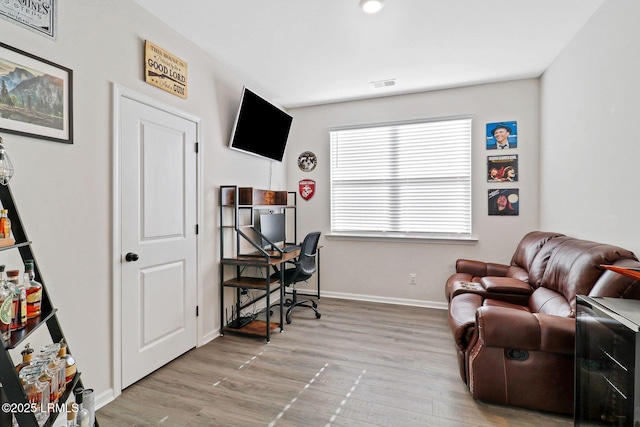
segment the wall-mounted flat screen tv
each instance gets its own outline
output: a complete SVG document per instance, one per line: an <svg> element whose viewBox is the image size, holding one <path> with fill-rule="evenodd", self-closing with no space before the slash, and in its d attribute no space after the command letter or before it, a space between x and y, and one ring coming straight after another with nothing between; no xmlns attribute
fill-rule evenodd
<svg viewBox="0 0 640 427"><path fill-rule="evenodd" d="M232 132L230 143L231 148L259 156L275 160L282 161L292 121L292 117L282 109L248 89L244 86L242 94L241 102Z"/></svg>

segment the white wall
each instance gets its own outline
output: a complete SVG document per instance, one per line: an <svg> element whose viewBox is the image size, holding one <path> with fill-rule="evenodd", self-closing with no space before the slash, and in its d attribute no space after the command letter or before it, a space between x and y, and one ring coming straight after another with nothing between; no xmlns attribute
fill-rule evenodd
<svg viewBox="0 0 640 427"><path fill-rule="evenodd" d="M518 242L525 233L538 228L538 159L539 83L537 78L517 81L406 95L293 109L294 122L287 150L290 160L288 164L289 189L297 189L299 180L310 179L316 180L316 193L310 201L298 201L299 236L316 229L322 231L322 288L326 295L442 307L445 301L443 289L446 278L453 272L456 258L469 258L508 263ZM478 238L478 243L422 242L393 242L346 240L325 237L330 232L329 129L335 127L450 116L473 115L473 235ZM519 155L520 180L512 185L486 183L487 155L497 154L485 148L485 123L513 120L518 122L518 148L508 152ZM487 192L488 188L520 188L520 216L514 217L487 216ZM309 150L318 156L318 165L314 171L307 173L300 171L295 160L300 153ZM409 285L409 273L417 273L417 286Z"/></svg>
<svg viewBox="0 0 640 427"><path fill-rule="evenodd" d="M241 79L131 1L59 0L59 37L54 41L1 19L0 30L3 43L72 69L74 73L73 99L75 140L73 146L0 132L16 168L11 186L38 263L72 351L77 360L85 386L95 388L99 399L109 398L112 385L112 279L111 275L112 195L112 84L116 83L201 117L203 125L202 153L203 159L203 222L200 228L203 250L199 270L204 291L200 312L203 317L203 337L219 328L218 312L217 189L220 184L235 184L265 188L285 189L286 168L278 163L273 165L273 178L270 177L271 162L227 149L227 144L243 83L262 91L254 82ZM144 43L145 38L188 62L189 97L185 101L143 82ZM8 268L19 267L14 260L7 260Z"/></svg>
<svg viewBox="0 0 640 427"><path fill-rule="evenodd" d="M619 245L640 254L640 229L637 225L640 200L638 193L640 148L636 128L640 114L640 83L640 56L638 49L640 42L640 3L632 0L607 0L542 76L541 87L541 227L579 237Z"/></svg>

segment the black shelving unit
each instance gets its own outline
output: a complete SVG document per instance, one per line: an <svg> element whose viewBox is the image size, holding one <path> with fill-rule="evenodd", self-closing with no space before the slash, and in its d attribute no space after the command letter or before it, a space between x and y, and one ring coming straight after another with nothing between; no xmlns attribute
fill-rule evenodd
<svg viewBox="0 0 640 427"><path fill-rule="evenodd" d="M223 336L226 332L266 338L269 343L272 332L278 330L282 331L284 323L282 304L284 299L283 276L279 280L271 278L271 269L288 259L292 259L294 255L271 250L265 250L260 243L254 242L256 212L265 210L269 211L290 212L294 244L297 240L296 192L254 189L253 187L239 187L235 185L226 185L220 187L220 284L220 331ZM245 325L232 326L240 312L247 307L251 306L262 299L266 300L265 307L266 321L253 320ZM280 291L279 298L280 309L279 322L271 322L271 293ZM225 309L225 288L235 288L234 305L231 322ZM241 304L241 294L243 290L257 290L259 295ZM248 266L263 272L257 277L246 277L244 271ZM234 268L235 274L230 278L226 277L225 267Z"/></svg>
<svg viewBox="0 0 640 427"><path fill-rule="evenodd" d="M42 285L42 301L41 306L42 314L36 318L28 319L26 328L12 332L10 340L3 342L3 351L0 351L0 381L8 403L15 403L17 407L28 407L28 399L15 368L16 364L10 356L9 350L18 347L34 332L42 327L47 327L53 343L59 342L63 339L68 343L64 335L56 314L57 310L53 306L35 257L31 248L31 242L28 238L25 231L9 186L0 185L0 202L3 208L8 210L8 215L12 225L12 231L16 244L0 248L0 251L18 250L23 261L27 259L33 259L36 278ZM83 387L79 371L67 385L65 392L59 401L57 407L60 408L72 394L73 390ZM33 412L15 412L16 419L21 427L39 427L39 425ZM49 418L44 426L48 427L53 426L60 412L50 412ZM98 427L97 419L94 426ZM67 351L71 353L69 345Z"/></svg>

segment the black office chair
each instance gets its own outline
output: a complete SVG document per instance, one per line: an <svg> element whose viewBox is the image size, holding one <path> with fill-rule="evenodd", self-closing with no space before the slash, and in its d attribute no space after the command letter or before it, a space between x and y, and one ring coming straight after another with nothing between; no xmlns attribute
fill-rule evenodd
<svg viewBox="0 0 640 427"><path fill-rule="evenodd" d="M321 232L310 232L304 239L301 245L300 253L297 259L289 262L294 264L295 267L284 270L284 285L288 287L292 286L292 298L285 301L284 305L288 307L286 314L286 323L291 324L291 313L294 308L299 306L311 308L315 313L316 318L320 318L321 314L318 312L316 302L309 300L298 300L295 284L302 281L308 281L316 271L316 259L317 247ZM275 279L280 279L280 272L276 272L271 277Z"/></svg>

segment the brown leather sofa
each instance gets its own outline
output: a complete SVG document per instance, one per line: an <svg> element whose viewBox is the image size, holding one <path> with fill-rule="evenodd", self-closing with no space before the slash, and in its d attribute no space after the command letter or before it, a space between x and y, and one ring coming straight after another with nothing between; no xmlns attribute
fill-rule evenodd
<svg viewBox="0 0 640 427"><path fill-rule="evenodd" d="M468 386L474 399L553 412L573 413L575 323L575 296L583 295L640 299L640 283L601 267L607 264L630 267L640 267L640 263L632 252L615 246L582 240L555 233L535 231L528 234L520 241L509 265L460 259L456 263L456 272L447 280L445 291L449 304L449 323L457 349L461 377Z"/></svg>

